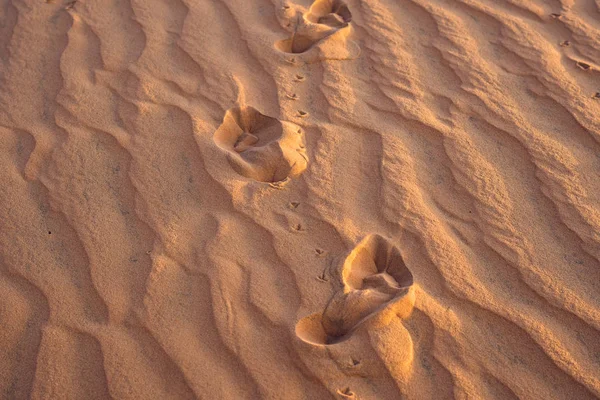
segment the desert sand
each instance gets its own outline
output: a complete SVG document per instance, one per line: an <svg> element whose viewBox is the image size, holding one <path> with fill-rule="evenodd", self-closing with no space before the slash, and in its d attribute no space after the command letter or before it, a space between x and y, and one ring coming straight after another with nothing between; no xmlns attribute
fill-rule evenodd
<svg viewBox="0 0 600 400"><path fill-rule="evenodd" d="M600 399L600 0L137 0L0 0L0 399Z"/></svg>

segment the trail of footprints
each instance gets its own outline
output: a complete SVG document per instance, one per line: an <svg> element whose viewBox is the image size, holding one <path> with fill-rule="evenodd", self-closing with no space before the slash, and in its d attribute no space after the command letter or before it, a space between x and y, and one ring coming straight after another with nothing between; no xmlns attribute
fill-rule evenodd
<svg viewBox="0 0 600 400"><path fill-rule="evenodd" d="M241 105L227 110L222 123L213 136L214 142L227 153L228 162L238 174L257 181L271 183L274 188L281 188L289 179L301 174L307 167L308 159L305 149L304 133L300 127L292 123L267 116L252 107ZM352 16L346 4L338 0L316 0L307 12L292 6L283 6L283 15L281 19L285 27L293 31L292 38L276 43L276 47L284 52L302 53L338 32L348 35ZM309 112L299 109L294 116L298 118L309 118ZM293 81L298 83L306 80L302 74L295 74ZM300 99L295 92L286 95L291 101ZM343 43L341 47L347 53L357 54L357 52L348 52ZM292 64L297 63L295 59L285 59Z"/></svg>
<svg viewBox="0 0 600 400"><path fill-rule="evenodd" d="M308 161L305 149L304 132L298 125L267 116L250 106L240 105L227 110L222 123L213 136L214 142L226 153L231 166L238 174L257 181L270 183L279 189L289 179L299 175L306 169ZM282 6L283 14L280 19L285 27L293 31L292 38L276 43L276 47L284 52L303 53L338 32L348 35L352 16L346 4L339 0L316 0L306 13L300 7ZM299 108L294 116L298 118L308 118L310 113ZM299 83L305 81L305 76L296 73L292 81ZM291 100L299 100L297 93L290 93L285 96ZM285 59L292 64L296 64L296 58Z"/></svg>
<svg viewBox="0 0 600 400"><path fill-rule="evenodd" d="M408 317L414 304L413 275L405 264L399 250L385 238L376 234L370 234L354 247L331 274L324 272L315 278L321 282L332 282L339 287L323 310L303 318L296 325L296 334L302 341L314 345L332 345L348 339L361 325L384 309L392 309L399 317ZM224 151L232 168L241 176L266 183L277 189L282 189L290 179L298 176L306 170L308 163L304 130L296 124L264 115L252 107L239 105L228 110L213 137L215 144ZM350 29L351 13L346 4L339 0L316 0L307 12L288 5L283 6L281 20L291 33L291 38L276 42L275 47L284 53L294 53L294 58L285 58L289 64L297 65L296 56L312 51L325 41L335 39L334 44L343 50L339 54L354 55L358 54L357 50L352 48L353 43L346 39ZM338 390L338 395L345 398L355 398L355 394L348 388ZM310 113L299 108L293 117L308 118ZM315 248L315 256L320 259L327 255L326 249ZM304 75L296 73L291 80L299 84L306 80ZM299 223L290 226L291 232L302 232L305 228ZM291 101L299 100L298 93L287 93L286 98ZM301 204L294 200L287 205L293 212ZM358 365L360 361L352 359L352 366ZM332 55L326 52L324 59Z"/></svg>
<svg viewBox="0 0 600 400"><path fill-rule="evenodd" d="M392 303L401 303L400 299L409 298L408 307L412 304L408 295L413 282L412 274L405 265L399 250L380 235L369 235L351 251L344 261L340 271L342 286L332 297L322 313L317 313L301 319L296 326L297 336L306 342L319 345L337 343L347 338L365 321ZM282 188L290 179L298 176L306 170L308 162L303 129L294 123L267 116L250 106L237 106L227 110L221 124L214 134L214 143L224 151L231 166L241 176L270 184L276 188ZM275 45L282 51L297 54L305 52L342 29L349 29L352 15L347 5L339 0L316 0L307 12L287 5L283 6L283 21L293 36ZM298 109L294 117L309 118L309 112ZM305 76L296 73L292 80L297 83L305 82ZM291 231L302 232L305 227L298 223L291 226ZM315 255L322 258L327 253L324 249L316 248ZM317 279L323 282L329 282L329 277L324 271ZM297 93L286 94L289 100L299 100ZM293 210L297 209L299 202L292 202L287 206ZM295 59L285 59L292 64L296 63Z"/></svg>

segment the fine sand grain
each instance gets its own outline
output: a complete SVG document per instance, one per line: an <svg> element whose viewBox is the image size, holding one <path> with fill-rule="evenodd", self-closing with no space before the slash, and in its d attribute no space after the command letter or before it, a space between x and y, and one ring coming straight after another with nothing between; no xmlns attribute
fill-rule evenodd
<svg viewBox="0 0 600 400"><path fill-rule="evenodd" d="M0 0L0 399L454 399L600 399L600 0Z"/></svg>

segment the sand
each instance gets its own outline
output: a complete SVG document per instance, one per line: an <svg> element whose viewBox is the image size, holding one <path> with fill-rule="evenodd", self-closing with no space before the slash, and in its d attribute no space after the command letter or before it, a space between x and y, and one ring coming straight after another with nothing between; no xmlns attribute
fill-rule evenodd
<svg viewBox="0 0 600 400"><path fill-rule="evenodd" d="M352 0L254 0L0 0L0 399L589 399L600 397L600 4L599 0Z"/></svg>

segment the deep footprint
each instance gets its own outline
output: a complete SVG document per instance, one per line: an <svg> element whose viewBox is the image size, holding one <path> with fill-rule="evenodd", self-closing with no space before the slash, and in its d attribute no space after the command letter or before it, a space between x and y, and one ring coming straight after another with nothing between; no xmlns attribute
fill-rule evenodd
<svg viewBox="0 0 600 400"><path fill-rule="evenodd" d="M320 42L344 28L348 27L352 17L351 13L347 5L343 2L339 0L316 0L312 5L307 13L295 16L289 24L292 30L292 34L290 38L276 42L275 47L283 52L297 54L304 53Z"/></svg>
<svg viewBox="0 0 600 400"><path fill-rule="evenodd" d="M354 248L344 261L342 272L343 289L339 291L331 298L322 314L313 314L299 321L296 327L296 333L304 341L315 344L333 344L348 338L353 331L365 321L385 308L393 306L398 307L397 313L403 317L408 317L415 299L409 295L413 282L413 275L406 266L398 249L380 235L369 235Z"/></svg>
<svg viewBox="0 0 600 400"><path fill-rule="evenodd" d="M305 149L303 131L295 124L269 117L250 107L234 107L226 112L223 122L214 135L214 141L219 147L227 152L228 159L233 169L242 176L263 182L279 182L291 177L299 176L306 168L308 160Z"/></svg>

